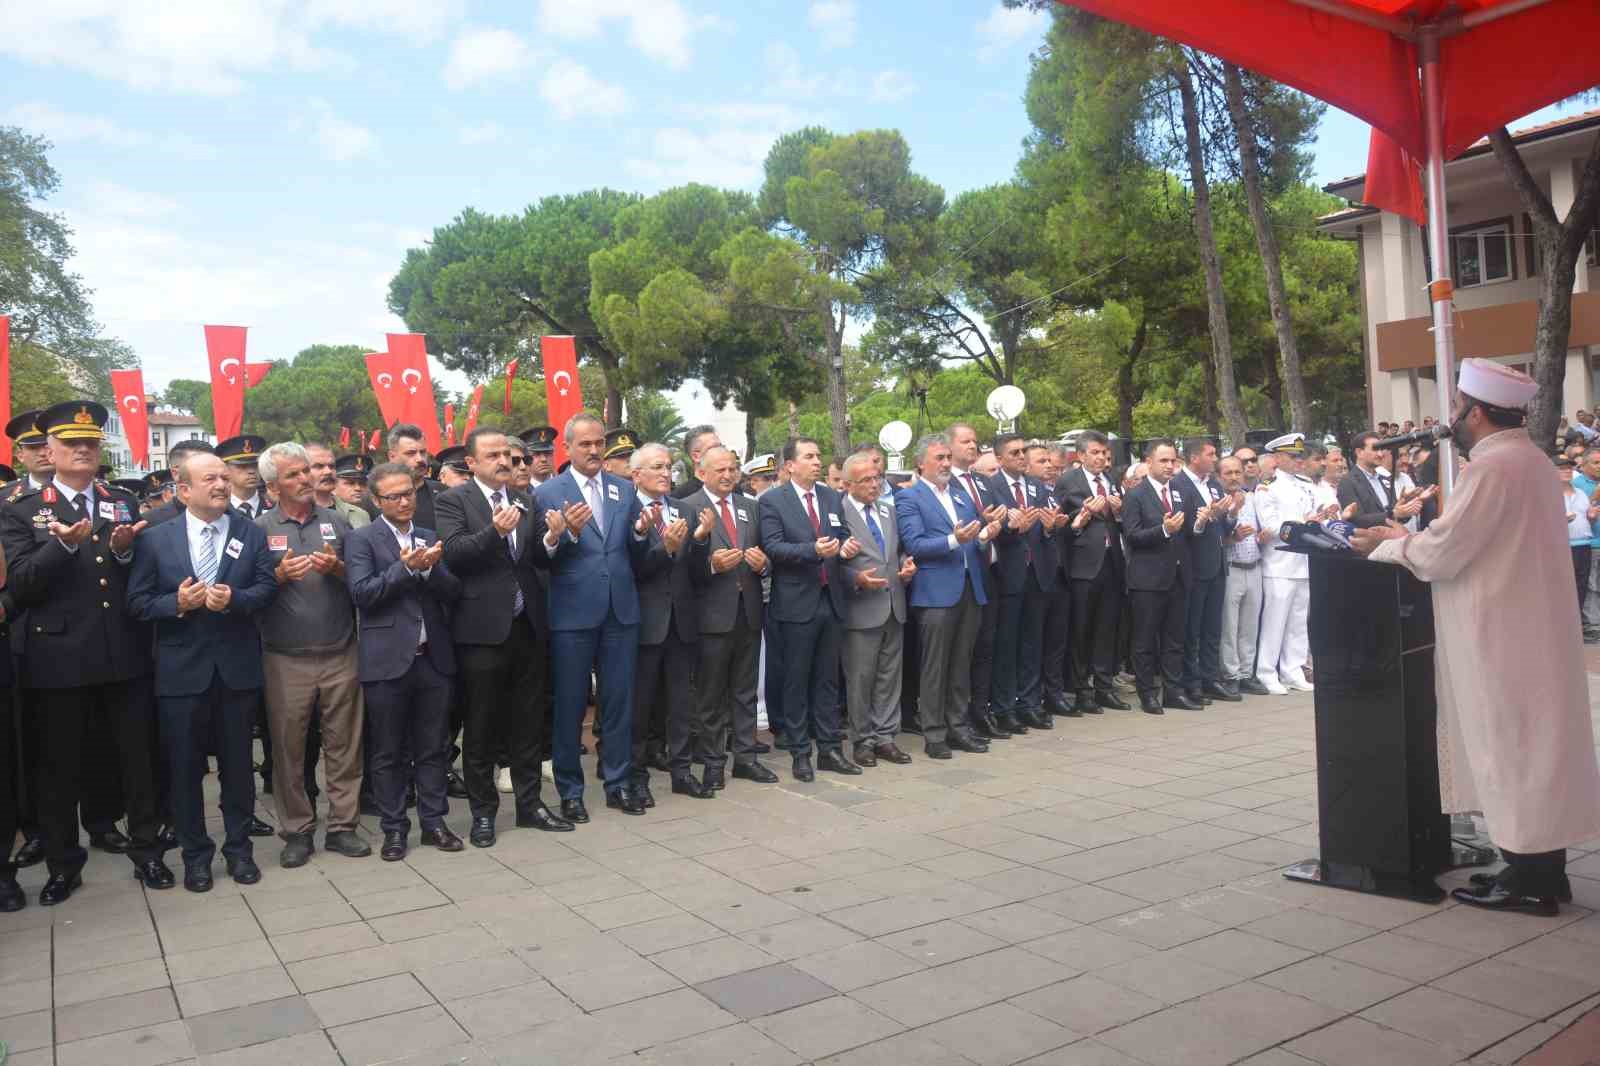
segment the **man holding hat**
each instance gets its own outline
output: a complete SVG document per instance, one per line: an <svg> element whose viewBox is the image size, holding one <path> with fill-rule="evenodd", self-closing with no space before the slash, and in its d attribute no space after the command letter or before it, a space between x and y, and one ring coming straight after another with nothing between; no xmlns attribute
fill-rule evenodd
<svg viewBox="0 0 1600 1066"><path fill-rule="evenodd" d="M1529 376L1486 359L1468 359L1462 363L1451 425L1454 443L1471 458L1439 516L1420 534L1393 523L1354 531L1352 544L1373 560L1401 565L1431 585L1435 619L1441 807L1448 813L1481 810L1508 866L1497 875L1475 877L1471 887L1453 890L1456 901L1475 907L1553 915L1572 892L1564 870L1567 846L1600 836L1600 786L1581 638L1568 613L1551 608L1572 596L1572 562L1562 546L1565 521L1558 480L1547 472L1548 460L1521 425L1537 386Z"/></svg>
<svg viewBox="0 0 1600 1066"><path fill-rule="evenodd" d="M1307 625L1309 605L1309 563L1306 555L1278 550L1283 541L1280 530L1283 523L1308 521L1318 509L1311 480L1302 473L1306 450L1303 434L1296 432L1276 437L1264 449L1278 461L1278 475L1269 483L1257 487L1254 503L1261 523L1263 608L1259 629L1256 679L1271 695L1286 695L1290 690L1311 691L1313 687L1303 672L1309 656Z"/></svg>

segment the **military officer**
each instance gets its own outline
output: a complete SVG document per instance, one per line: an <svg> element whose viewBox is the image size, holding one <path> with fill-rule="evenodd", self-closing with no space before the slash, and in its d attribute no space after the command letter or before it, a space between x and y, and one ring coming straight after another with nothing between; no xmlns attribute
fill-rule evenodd
<svg viewBox="0 0 1600 1066"><path fill-rule="evenodd" d="M627 427L619 427L605 432L605 448L602 458L602 466L605 472L631 480L633 475L628 462L641 439L635 431Z"/></svg>
<svg viewBox="0 0 1600 1066"><path fill-rule="evenodd" d="M344 506L338 508L340 513L349 517L349 508L365 511L364 502L366 497L368 476L374 464L369 456L357 453L339 457L335 462L335 479L334 494L338 502ZM369 523L371 519L370 513L367 517Z"/></svg>
<svg viewBox="0 0 1600 1066"><path fill-rule="evenodd" d="M226 439L216 444L215 453L227 465L230 484L230 506L253 521L271 507L262 494L258 465L261 453L266 447L266 440L261 436L243 435Z"/></svg>
<svg viewBox="0 0 1600 1066"><path fill-rule="evenodd" d="M1254 503L1261 524L1263 608L1258 638L1257 680L1270 694L1283 695L1292 690L1311 691L1313 687L1303 674L1309 653L1307 626L1309 602L1309 563L1306 555L1278 550L1284 542L1280 532L1283 523L1308 521L1319 510L1312 483L1304 472L1306 449L1303 433L1287 433L1269 442L1264 451L1278 460L1276 476L1256 488Z"/></svg>
<svg viewBox="0 0 1600 1066"><path fill-rule="evenodd" d="M557 433L556 428L546 425L540 425L526 429L517 435L523 442L528 454L529 488L530 492L555 475L553 458Z"/></svg>

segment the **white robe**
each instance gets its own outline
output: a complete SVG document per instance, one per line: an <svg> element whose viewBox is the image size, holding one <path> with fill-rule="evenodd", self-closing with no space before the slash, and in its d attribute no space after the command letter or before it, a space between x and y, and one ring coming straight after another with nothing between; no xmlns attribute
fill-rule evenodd
<svg viewBox="0 0 1600 1066"><path fill-rule="evenodd" d="M1600 836L1600 780L1578 618L1571 609L1573 575L1559 482L1547 458L1520 428L1491 434L1472 448L1471 458L1440 515L1426 531L1381 543L1370 558L1402 565L1431 586L1435 617L1441 794L1445 812L1483 810L1493 842L1518 854L1552 851Z"/></svg>

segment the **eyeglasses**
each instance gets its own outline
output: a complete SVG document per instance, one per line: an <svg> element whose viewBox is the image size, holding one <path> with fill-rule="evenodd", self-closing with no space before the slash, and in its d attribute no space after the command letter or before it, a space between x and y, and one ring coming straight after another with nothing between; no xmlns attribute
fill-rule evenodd
<svg viewBox="0 0 1600 1066"><path fill-rule="evenodd" d="M387 494L374 494L374 498L381 502L394 504L415 498L416 494L415 490L405 490L397 493Z"/></svg>
<svg viewBox="0 0 1600 1066"><path fill-rule="evenodd" d="M527 464L527 460L521 457L513 456L510 459L511 465L519 467Z"/></svg>

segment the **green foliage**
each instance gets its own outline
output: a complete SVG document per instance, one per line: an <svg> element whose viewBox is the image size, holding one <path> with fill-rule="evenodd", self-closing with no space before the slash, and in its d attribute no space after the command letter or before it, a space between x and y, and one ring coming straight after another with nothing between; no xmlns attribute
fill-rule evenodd
<svg viewBox="0 0 1600 1066"><path fill-rule="evenodd" d="M12 343L33 342L63 353L95 334L87 290L66 263L73 253L71 233L61 217L37 205L57 190L60 180L47 159L48 141L17 128L0 126L0 312L11 316Z"/></svg>
<svg viewBox="0 0 1600 1066"><path fill-rule="evenodd" d="M322 441L337 449L341 426L370 433L384 427L363 358L368 349L357 345L316 345L304 349L289 361L274 361L274 368L263 382L245 393L244 431L265 437L269 441ZM209 384L205 384L191 408L209 431L215 432ZM184 383L183 394L190 397L189 383Z"/></svg>
<svg viewBox="0 0 1600 1066"><path fill-rule="evenodd" d="M675 452L681 449L683 432L687 427L677 407L669 397L658 392L642 391L626 397L626 414L625 423L637 432L641 441L664 444Z"/></svg>
<svg viewBox="0 0 1600 1066"><path fill-rule="evenodd" d="M13 342L11 348L11 410L14 414L33 409L39 409L83 395L83 391L73 384L62 359L37 344Z"/></svg>
<svg viewBox="0 0 1600 1066"><path fill-rule="evenodd" d="M159 396L159 402L165 406L193 412L197 411L202 398L209 395L210 382L193 379L172 379Z"/></svg>

